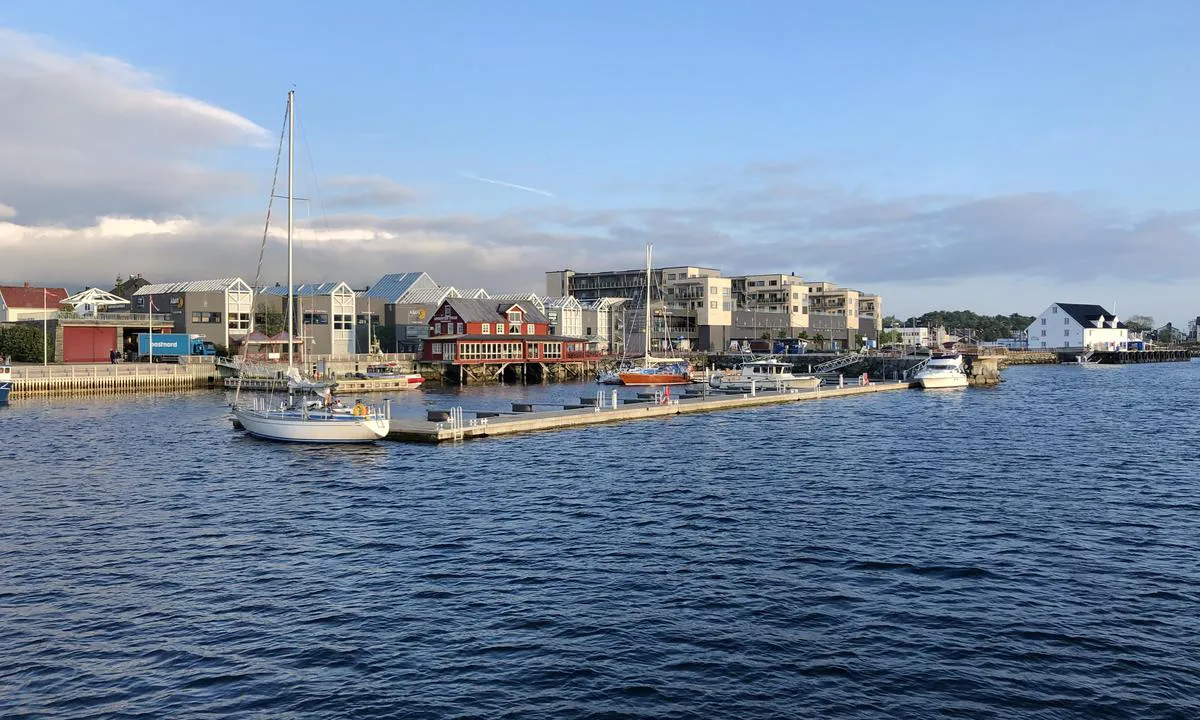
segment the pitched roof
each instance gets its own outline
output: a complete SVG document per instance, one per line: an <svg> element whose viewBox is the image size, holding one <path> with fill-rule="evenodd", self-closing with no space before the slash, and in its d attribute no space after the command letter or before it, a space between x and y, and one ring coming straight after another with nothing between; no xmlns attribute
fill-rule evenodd
<svg viewBox="0 0 1200 720"><path fill-rule="evenodd" d="M525 310L526 322L543 323L548 323L548 319L532 303L525 301L498 301L494 299L447 298L447 302L464 322L494 322L498 320L505 320L504 313L508 308L514 305L519 305Z"/></svg>
<svg viewBox="0 0 1200 720"><path fill-rule="evenodd" d="M558 297L548 296L540 298L543 307L548 308L581 308L580 302L572 295Z"/></svg>
<svg viewBox="0 0 1200 720"><path fill-rule="evenodd" d="M499 301L509 301L530 302L534 304L539 311L544 311L545 308L540 297L535 292L521 293L517 293L504 293L491 295L491 299Z"/></svg>
<svg viewBox="0 0 1200 720"><path fill-rule="evenodd" d="M293 296L304 297L309 297L330 295L337 289L346 284L342 282L326 282L317 284L301 284L294 287L293 292ZM284 286L275 286L261 290L260 294L264 295L279 296L287 296L287 288ZM345 287L349 290L349 285Z"/></svg>
<svg viewBox="0 0 1200 720"><path fill-rule="evenodd" d="M431 288L415 288L408 291L394 303L398 305L409 304L439 305L446 299L450 297L461 297L460 292L452 286L444 287L439 286Z"/></svg>
<svg viewBox="0 0 1200 720"><path fill-rule="evenodd" d="M365 297L385 299L388 303L395 303L407 292L414 289L436 287L436 284L429 275L424 272L410 272L384 275L365 293Z"/></svg>
<svg viewBox="0 0 1200 720"><path fill-rule="evenodd" d="M0 297L6 307L31 309L47 307L55 309L60 302L68 297L68 291L64 288L50 288L23 286L0 286Z"/></svg>
<svg viewBox="0 0 1200 720"><path fill-rule="evenodd" d="M460 297L471 298L486 299L490 297L486 290L483 288L468 288L470 289L460 290Z"/></svg>
<svg viewBox="0 0 1200 720"><path fill-rule="evenodd" d="M134 292L134 296L187 292L222 292L227 291L239 284L246 285L240 278L224 278L222 279L153 284L145 285Z"/></svg>
<svg viewBox="0 0 1200 720"><path fill-rule="evenodd" d="M1111 313L1101 306L1092 304L1055 303L1059 307L1084 328L1095 328L1097 321L1102 315L1106 321L1111 321L1116 318L1115 313ZM1118 322L1117 328L1127 328L1124 323Z"/></svg>

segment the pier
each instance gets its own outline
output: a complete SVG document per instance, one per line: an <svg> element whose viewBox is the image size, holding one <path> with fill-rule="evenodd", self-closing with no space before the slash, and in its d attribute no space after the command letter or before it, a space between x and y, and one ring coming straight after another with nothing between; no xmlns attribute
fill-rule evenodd
<svg viewBox="0 0 1200 720"><path fill-rule="evenodd" d="M520 411L488 417L479 417L472 421L439 422L399 419L392 419L389 439L410 442L435 443L568 428L713 411L737 409L901 390L910 388L909 382L882 382L842 387L819 388L814 390L748 393L718 397L710 395L676 398L664 403L655 403L652 399L638 398L640 402L601 407L594 405L578 408L544 411ZM453 418L455 414L451 412L446 417Z"/></svg>
<svg viewBox="0 0 1200 720"><path fill-rule="evenodd" d="M202 363L182 365L162 364L119 363L112 364L25 366L15 366L12 370L13 383L12 398L36 395L117 393L162 390L210 389L221 387L219 373L214 363Z"/></svg>

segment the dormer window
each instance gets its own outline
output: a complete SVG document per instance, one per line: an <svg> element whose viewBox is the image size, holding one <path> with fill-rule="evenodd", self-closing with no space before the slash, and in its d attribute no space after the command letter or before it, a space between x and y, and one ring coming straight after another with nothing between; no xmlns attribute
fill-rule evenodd
<svg viewBox="0 0 1200 720"><path fill-rule="evenodd" d="M518 310L510 310L507 314L507 316L509 323L516 323L518 324L522 322L522 313Z"/></svg>

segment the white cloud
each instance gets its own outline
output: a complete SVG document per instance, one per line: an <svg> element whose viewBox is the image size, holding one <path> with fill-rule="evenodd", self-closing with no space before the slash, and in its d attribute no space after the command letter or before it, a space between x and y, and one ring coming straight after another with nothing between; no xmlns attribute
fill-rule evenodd
<svg viewBox="0 0 1200 720"><path fill-rule="evenodd" d="M199 164L200 160L218 148L260 144L268 140L267 132L251 121L232 112L161 88L157 79L115 58L61 51L39 38L0 28L0 95L6 110L0 114L0 196L20 209L24 222L82 221L106 214L144 216L178 212L224 194L252 186L241 174Z"/></svg>

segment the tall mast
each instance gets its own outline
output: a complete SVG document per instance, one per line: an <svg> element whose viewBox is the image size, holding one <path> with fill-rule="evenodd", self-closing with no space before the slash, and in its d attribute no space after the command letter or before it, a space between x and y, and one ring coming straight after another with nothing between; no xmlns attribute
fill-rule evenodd
<svg viewBox="0 0 1200 720"><path fill-rule="evenodd" d="M652 321L651 304L652 266L652 244L648 243L646 247L647 271L646 312L645 339L645 354L648 365L648 360L651 354Z"/></svg>
<svg viewBox="0 0 1200 720"><path fill-rule="evenodd" d="M290 371L293 365L294 331L292 234L293 236L293 185L294 175L293 171L294 149L294 90L288 90L288 131L289 135L288 156L287 228L287 312L288 334L288 366Z"/></svg>

